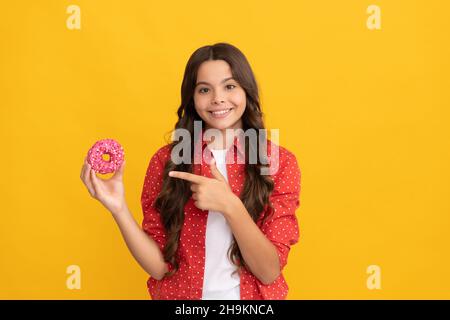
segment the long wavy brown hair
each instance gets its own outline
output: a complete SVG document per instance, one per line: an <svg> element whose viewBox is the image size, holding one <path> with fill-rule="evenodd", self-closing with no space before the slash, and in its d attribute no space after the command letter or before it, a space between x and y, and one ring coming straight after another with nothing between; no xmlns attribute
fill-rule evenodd
<svg viewBox="0 0 450 320"><path fill-rule="evenodd" d="M195 109L193 99L198 69L203 62L210 60L224 60L229 64L234 78L244 90L246 94L246 106L242 118L243 131L254 128L257 132L266 132L258 129L265 129L259 99L258 89L254 74L244 54L236 47L227 43L216 43L218 44L204 46L196 50L188 60L185 70L181 88L181 104L177 110L178 120L175 125L175 130L182 128L188 130L194 138L194 121L202 121ZM179 257L178 252L179 240L184 220L184 209L187 202L192 195L190 188L190 182L180 179L168 179L168 172L173 170L193 173L194 153L195 140L191 138L191 152L192 158L190 163L182 163L177 165L169 158L165 165L162 188L155 202L155 206L161 214L161 219L167 234L166 243L163 252L165 261L171 263L175 269L168 273L164 276L172 276L179 268ZM256 150L266 150L267 143L257 146L245 142L245 180L244 187L239 197L256 224L262 213L266 212L262 220L261 226L273 210L269 200L270 195L273 189L273 182L271 176L260 174L260 169L267 166L266 152L262 152L263 157L258 156L255 164L248 163L249 153ZM233 236L233 241L228 251L229 259L238 267L237 272L241 273L241 267L247 268L235 238ZM171 141L170 150L177 145L180 141ZM267 137L264 137L262 141L266 141Z"/></svg>

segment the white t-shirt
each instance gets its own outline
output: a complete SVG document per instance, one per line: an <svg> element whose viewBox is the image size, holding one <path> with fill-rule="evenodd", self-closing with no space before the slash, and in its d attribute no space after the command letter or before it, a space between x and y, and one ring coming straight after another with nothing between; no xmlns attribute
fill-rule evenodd
<svg viewBox="0 0 450 320"><path fill-rule="evenodd" d="M210 210L208 213L205 246L205 267L202 300L240 300L240 278L238 273L232 274L237 268L229 259L227 252L233 240L233 236L228 223L222 213ZM223 176L227 179L227 173L225 159L227 150L217 150L211 149L218 169Z"/></svg>

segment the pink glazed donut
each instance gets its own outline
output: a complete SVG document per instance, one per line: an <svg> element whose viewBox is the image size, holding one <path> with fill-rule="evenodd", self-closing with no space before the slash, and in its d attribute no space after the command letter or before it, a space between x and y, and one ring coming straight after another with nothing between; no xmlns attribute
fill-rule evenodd
<svg viewBox="0 0 450 320"><path fill-rule="evenodd" d="M124 151L121 145L116 141L112 139L104 139L98 141L92 146L88 152L87 161L91 166L94 171L103 174L111 173L117 171L123 163L124 157ZM109 155L109 161L104 159L103 155Z"/></svg>

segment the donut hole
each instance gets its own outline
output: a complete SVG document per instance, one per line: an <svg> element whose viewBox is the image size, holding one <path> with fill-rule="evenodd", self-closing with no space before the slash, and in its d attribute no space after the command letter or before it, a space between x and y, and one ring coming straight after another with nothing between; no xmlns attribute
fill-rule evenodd
<svg viewBox="0 0 450 320"><path fill-rule="evenodd" d="M102 154L102 159L107 162L110 162L111 160L110 154L109 153L106 153Z"/></svg>

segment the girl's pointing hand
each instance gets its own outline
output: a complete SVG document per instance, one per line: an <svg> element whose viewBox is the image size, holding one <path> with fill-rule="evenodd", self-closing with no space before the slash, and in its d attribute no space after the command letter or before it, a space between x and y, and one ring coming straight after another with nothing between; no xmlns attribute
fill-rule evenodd
<svg viewBox="0 0 450 320"><path fill-rule="evenodd" d="M210 168L213 178L209 178L186 172L174 171L169 171L169 176L172 177L190 181L191 183L192 198L194 199L196 207L202 210L210 210L225 213L229 205L234 199L236 196L232 191L227 181L216 167L214 158L210 163Z"/></svg>

